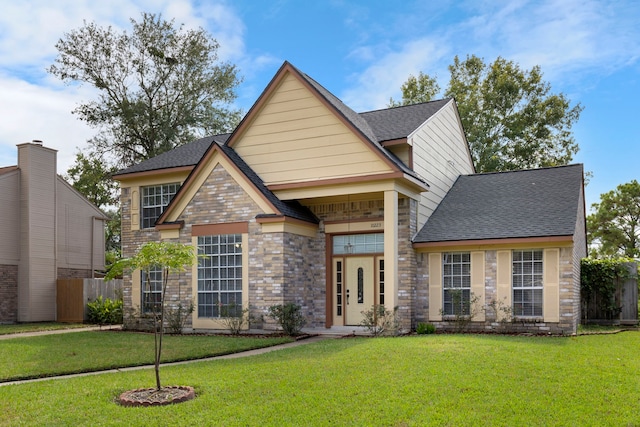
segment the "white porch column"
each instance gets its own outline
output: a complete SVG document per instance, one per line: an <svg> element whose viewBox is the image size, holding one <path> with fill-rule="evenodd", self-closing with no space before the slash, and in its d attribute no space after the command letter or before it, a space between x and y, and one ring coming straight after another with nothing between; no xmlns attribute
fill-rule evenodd
<svg viewBox="0 0 640 427"><path fill-rule="evenodd" d="M385 290L385 307L391 311L397 305L398 297L398 192L395 190L384 191L384 268Z"/></svg>

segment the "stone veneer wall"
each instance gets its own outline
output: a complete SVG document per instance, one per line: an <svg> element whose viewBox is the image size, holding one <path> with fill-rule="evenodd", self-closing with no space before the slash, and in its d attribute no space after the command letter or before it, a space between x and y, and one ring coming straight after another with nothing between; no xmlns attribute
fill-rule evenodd
<svg viewBox="0 0 640 427"><path fill-rule="evenodd" d="M403 329L408 331L415 328L416 323L415 320L417 309L417 256L415 251L412 246L412 238L417 232L417 215L418 205L417 201L407 198L400 198L398 202L398 290L397 298L398 318Z"/></svg>
<svg viewBox="0 0 640 427"><path fill-rule="evenodd" d="M14 323L17 321L18 301L18 265L0 265L0 323Z"/></svg>

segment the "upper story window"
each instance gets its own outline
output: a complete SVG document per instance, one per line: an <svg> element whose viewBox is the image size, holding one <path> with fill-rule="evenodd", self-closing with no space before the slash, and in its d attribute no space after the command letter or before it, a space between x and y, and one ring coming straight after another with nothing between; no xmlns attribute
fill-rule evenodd
<svg viewBox="0 0 640 427"><path fill-rule="evenodd" d="M513 251L512 274L513 302L513 314L516 316L543 316L543 250L518 250Z"/></svg>
<svg viewBox="0 0 640 427"><path fill-rule="evenodd" d="M180 183L172 183L168 184L165 184L153 186L142 187L141 196L141 228L151 228L175 195L180 187Z"/></svg>

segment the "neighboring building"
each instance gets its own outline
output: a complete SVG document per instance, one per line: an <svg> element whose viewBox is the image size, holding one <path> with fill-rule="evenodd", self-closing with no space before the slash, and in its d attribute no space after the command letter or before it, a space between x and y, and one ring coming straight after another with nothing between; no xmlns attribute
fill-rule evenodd
<svg viewBox="0 0 640 427"><path fill-rule="evenodd" d="M0 168L0 215L3 219L0 225L0 322L17 322L56 321L56 278L92 278L94 270L104 270L105 241L104 230L105 215L57 175L57 151L44 147L40 141L18 145L18 165Z"/></svg>
<svg viewBox="0 0 640 427"><path fill-rule="evenodd" d="M406 331L420 322L434 322L443 328L452 327L456 312L469 310L472 299L481 307L496 299L517 313L518 329L556 333L575 333L580 316L579 261L586 253L582 165L495 174L476 174L454 100L450 99L357 114L307 75L285 62L234 133L200 139L119 172L115 178L121 183L122 241L124 256L130 256L147 240L172 240L193 245L201 255L196 266L169 284L169 305L192 300L196 308L188 324L195 329L224 329L221 317L239 305L250 308L255 317L266 314L270 305L291 302L301 305L311 327L357 326L362 320L362 312L377 304L398 308L399 320ZM141 272L125 277L125 307L143 308L159 298L161 273L153 272L151 290L142 286ZM471 326L485 330L501 326L492 313L481 311Z"/></svg>

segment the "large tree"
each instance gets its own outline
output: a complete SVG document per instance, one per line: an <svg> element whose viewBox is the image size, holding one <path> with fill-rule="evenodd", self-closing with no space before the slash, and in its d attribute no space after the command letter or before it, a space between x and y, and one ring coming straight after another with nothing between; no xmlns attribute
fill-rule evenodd
<svg viewBox="0 0 640 427"><path fill-rule="evenodd" d="M132 30L119 32L111 28L85 22L82 27L65 34L56 44L58 55L48 72L64 81L89 84L98 90L97 99L80 103L74 112L79 118L98 130L98 134L91 140L92 156L97 157L108 153L121 168L160 154L205 134L225 132L235 127L240 118L240 112L227 106L236 98L235 88L240 82L235 65L218 61L218 42L202 28L194 30L175 25L174 21L167 21L158 15L143 13L140 21L131 20Z"/></svg>
<svg viewBox="0 0 640 427"><path fill-rule="evenodd" d="M579 149L570 129L579 118L582 108L579 104L572 107L564 93L553 94L549 83L543 80L540 67L536 66L529 70L522 70L518 64L500 57L490 64L486 64L482 58L472 55L461 61L457 56L449 67L451 77L444 96L455 98L470 147L476 170L482 172L513 170L568 164ZM437 92L437 84L435 80L421 73L417 79L412 75L402 87L402 102L391 101L391 105L404 105L431 100ZM425 88L426 96L421 97L414 92L421 87Z"/></svg>
<svg viewBox="0 0 640 427"><path fill-rule="evenodd" d="M640 184L635 179L630 182L620 185L614 190L601 194L599 203L592 204L592 213L587 217L588 240L592 249L592 255L607 257L616 257L621 256L636 258L640 256Z"/></svg>

